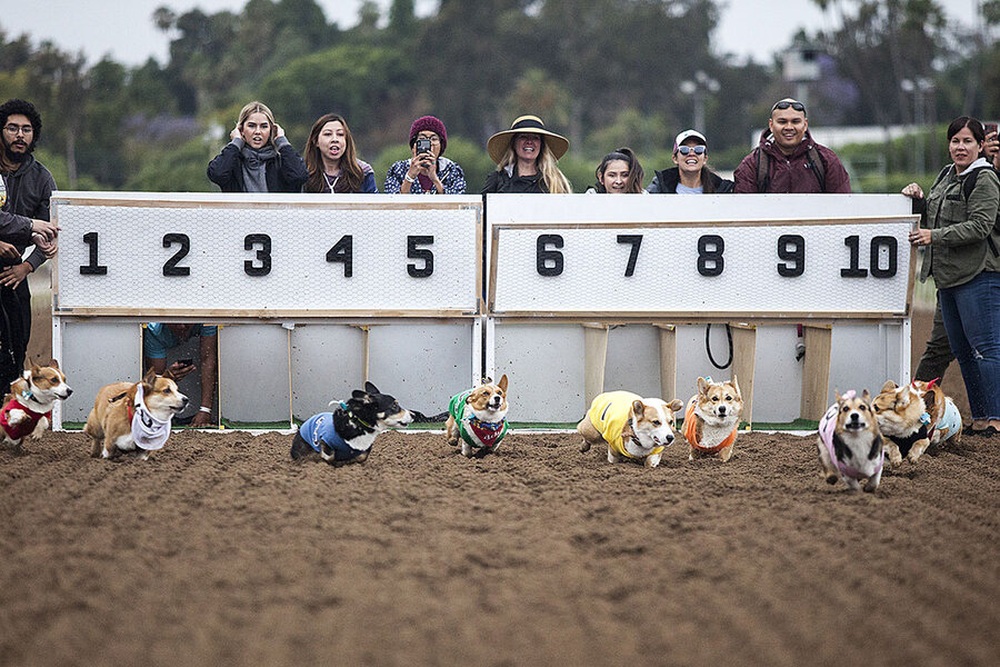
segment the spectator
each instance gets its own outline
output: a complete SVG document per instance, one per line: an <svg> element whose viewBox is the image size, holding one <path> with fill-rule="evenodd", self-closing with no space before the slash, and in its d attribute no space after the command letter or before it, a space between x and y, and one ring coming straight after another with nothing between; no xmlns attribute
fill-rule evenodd
<svg viewBox="0 0 1000 667"><path fill-rule="evenodd" d="M50 220L50 199L56 183L47 168L34 157L33 153L41 136L42 118L32 103L18 99L10 99L0 106L0 139L2 146L0 157L0 175L4 181L6 196L5 210L14 214L46 221ZM0 342L4 349L10 348L14 356L14 366L17 371L23 368L31 331L31 297L27 277L56 252L56 243L36 242L33 250L26 260L21 260L32 239L28 238L24 242L12 244L14 249L0 259L0 303L5 321L5 334ZM0 386L6 387L13 378L0 377Z"/></svg>
<svg viewBox="0 0 1000 667"><path fill-rule="evenodd" d="M444 123L434 116L424 116L413 121L409 134L410 158L396 162L388 169L384 186L385 193L396 194L464 194L466 189L466 183L463 170L458 164L443 156L447 145L447 132Z"/></svg>
<svg viewBox="0 0 1000 667"><path fill-rule="evenodd" d="M569 140L546 129L541 119L532 115L525 115L516 119L509 130L500 131L489 138L487 146L490 157L497 165L497 169L489 175L481 193L571 193L572 189L568 180L558 167L557 162L568 150Z"/></svg>
<svg viewBox="0 0 1000 667"><path fill-rule="evenodd" d="M585 192L589 193L640 193L645 194L642 184L643 180L643 169L633 151L627 147L622 147L606 155L595 170L596 184Z"/></svg>
<svg viewBox="0 0 1000 667"><path fill-rule="evenodd" d="M374 172L369 164L358 159L354 140L346 120L337 114L328 113L320 117L313 125L304 150L308 177L303 188L303 192L318 193L378 193Z"/></svg>
<svg viewBox="0 0 1000 667"><path fill-rule="evenodd" d="M681 194L697 194L728 193L733 191L734 185L733 181L724 179L710 170L707 166L708 149L706 137L692 128L678 134L674 142L672 160L676 166L662 171L657 171L648 189L650 193Z"/></svg>
<svg viewBox="0 0 1000 667"><path fill-rule="evenodd" d="M174 361L169 370L178 381L200 367L201 400L199 410L193 415L190 424L195 427L204 427L211 426L217 375L217 327L203 324L167 324L150 322L143 328L143 354L145 358L145 368L151 368L161 376L167 369L166 359L168 350L176 347L194 336L199 336L199 364L194 364L192 360Z"/></svg>
<svg viewBox="0 0 1000 667"><path fill-rule="evenodd" d="M985 130L978 120L963 115L952 122L946 131L951 162L939 173L926 197L918 183L908 184L901 193L925 204L919 227L909 233L910 243L926 249L919 278L934 277L944 325L951 348L961 367L973 420L967 431L992 437L1000 433L1000 233L995 226L1000 197L1000 180L984 156Z"/></svg>
<svg viewBox="0 0 1000 667"><path fill-rule="evenodd" d="M243 107L236 125L230 134L231 140L208 165L207 173L210 180L219 186L223 192L300 192L308 176L304 162L286 138L283 129L275 121L271 110L261 102L254 101Z"/></svg>
<svg viewBox="0 0 1000 667"><path fill-rule="evenodd" d="M744 158L734 173L735 193L850 193L850 179L836 154L830 149L813 141L808 129L807 111L802 103L789 97L779 101L772 107L767 130L762 133L759 145Z"/></svg>

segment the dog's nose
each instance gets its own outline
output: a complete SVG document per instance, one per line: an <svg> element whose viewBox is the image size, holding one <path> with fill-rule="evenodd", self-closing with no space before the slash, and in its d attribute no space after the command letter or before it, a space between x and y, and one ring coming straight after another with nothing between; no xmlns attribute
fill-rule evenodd
<svg viewBox="0 0 1000 667"><path fill-rule="evenodd" d="M725 416L726 414L727 409L725 405L720 405L718 411L720 416Z"/></svg>

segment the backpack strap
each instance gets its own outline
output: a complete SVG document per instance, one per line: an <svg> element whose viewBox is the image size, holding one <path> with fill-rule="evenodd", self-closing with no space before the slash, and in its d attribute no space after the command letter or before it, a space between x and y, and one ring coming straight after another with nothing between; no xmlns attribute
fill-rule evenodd
<svg viewBox="0 0 1000 667"><path fill-rule="evenodd" d="M962 183L962 191L964 200L967 206L970 195L975 187L980 172L987 169L993 169L993 166L983 166L975 169L965 176ZM996 246L990 234L986 238L989 247L995 257L1000 257L1000 250ZM1000 231L1000 210L994 222L994 231Z"/></svg>
<svg viewBox="0 0 1000 667"><path fill-rule="evenodd" d="M758 145L754 150L756 154L756 185L758 193L766 193L769 183L769 157Z"/></svg>
<svg viewBox="0 0 1000 667"><path fill-rule="evenodd" d="M764 193L768 191L769 181L769 156L758 145L754 150L756 154L756 184L758 193ZM807 150L806 157L807 163L817 179L820 187L820 192L826 192L825 163L815 144L810 144Z"/></svg>

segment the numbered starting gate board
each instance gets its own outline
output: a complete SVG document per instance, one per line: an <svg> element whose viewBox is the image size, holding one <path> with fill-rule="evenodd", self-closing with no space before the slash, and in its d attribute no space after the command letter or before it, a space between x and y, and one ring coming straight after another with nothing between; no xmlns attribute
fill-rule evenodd
<svg viewBox="0 0 1000 667"><path fill-rule="evenodd" d="M489 313L499 317L545 314L566 317L661 317L759 319L776 318L878 318L907 316L913 275L913 251L906 237L917 216L899 212L899 197L868 199L877 206L861 211L842 206L851 198L829 199L822 195L715 197L649 196L629 199L626 219L621 197L589 197L537 203L503 197L488 201L491 246Z"/></svg>
<svg viewBox="0 0 1000 667"><path fill-rule="evenodd" d="M424 317L467 316L480 313L481 275L481 199L477 197L435 198L433 204L418 196L366 198L348 196L195 194L149 195L134 193L60 193L54 197L56 221L61 227L58 269L54 285L54 312L67 315L154 316L273 318L349 316Z"/></svg>

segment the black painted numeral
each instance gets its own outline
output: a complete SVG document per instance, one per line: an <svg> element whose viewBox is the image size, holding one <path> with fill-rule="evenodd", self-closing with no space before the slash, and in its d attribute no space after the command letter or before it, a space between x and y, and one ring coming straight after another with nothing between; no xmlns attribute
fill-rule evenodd
<svg viewBox="0 0 1000 667"><path fill-rule="evenodd" d="M88 264L80 266L80 275L106 275L108 272L108 266L99 264L99 238L97 232L89 232L83 235L83 242L89 246L89 253Z"/></svg>
<svg viewBox="0 0 1000 667"><path fill-rule="evenodd" d="M186 276L190 275L190 267L182 266L178 266L178 263L187 256L190 250L190 240L188 235L179 233L166 233L163 238L162 244L164 248L169 248L174 245L179 245L180 247L176 253L164 264L162 272L164 276Z"/></svg>
<svg viewBox="0 0 1000 667"><path fill-rule="evenodd" d="M553 234L543 234L536 239L536 269L539 275L547 277L560 276L564 268L564 256L558 249L564 248L564 240L561 235Z"/></svg>
<svg viewBox="0 0 1000 667"><path fill-rule="evenodd" d="M783 277L797 277L803 275L805 267L805 240L800 234L780 235L777 244L777 253L779 258L785 262L777 264L778 274Z"/></svg>
<svg viewBox="0 0 1000 667"><path fill-rule="evenodd" d="M630 277L634 275L635 267L637 259L643 238L643 235L625 235L621 234L616 237L619 244L630 244L631 248L627 264L624 275L626 277Z"/></svg>
<svg viewBox="0 0 1000 667"><path fill-rule="evenodd" d="M850 251L850 267L841 270L841 276L863 278L870 274L877 278L891 278L897 274L898 266L898 242L895 237L887 236L877 236L873 237L870 244L869 269L861 268L860 247L860 236L854 235L845 238L845 243ZM887 266L883 268L880 262L880 253L884 248L887 258Z"/></svg>
<svg viewBox="0 0 1000 667"><path fill-rule="evenodd" d="M353 235L344 235L338 241L326 254L326 261L333 263L339 262L344 264L344 277L349 278L353 276Z"/></svg>
<svg viewBox="0 0 1000 667"><path fill-rule="evenodd" d="M407 264L407 272L410 277L419 278L429 277L433 274L434 266L434 257L433 253L430 249L418 247L422 245L433 245L435 236L430 235L426 236L407 236L407 257L411 259L423 261L423 266L419 267L412 263Z"/></svg>
<svg viewBox="0 0 1000 667"><path fill-rule="evenodd" d="M870 271L872 276L876 278L890 278L895 276L897 272L897 261L898 243L896 238L892 236L876 236L872 238L871 245ZM883 269L880 264L880 252L883 247L886 251L887 257L887 267Z"/></svg>
<svg viewBox="0 0 1000 667"><path fill-rule="evenodd" d="M724 269L725 262L724 257L725 243L723 237L716 235L704 235L698 238L698 257L697 268L700 275L707 277L712 277L721 275Z"/></svg>
<svg viewBox="0 0 1000 667"><path fill-rule="evenodd" d="M270 273L272 265L271 252L272 243L270 235L264 234L248 234L244 240L244 250L252 250L257 247L255 260L244 260L244 270L247 275L253 277L258 277L267 275Z"/></svg>

